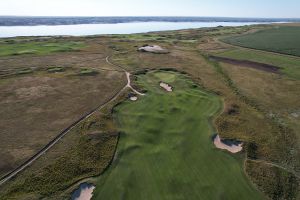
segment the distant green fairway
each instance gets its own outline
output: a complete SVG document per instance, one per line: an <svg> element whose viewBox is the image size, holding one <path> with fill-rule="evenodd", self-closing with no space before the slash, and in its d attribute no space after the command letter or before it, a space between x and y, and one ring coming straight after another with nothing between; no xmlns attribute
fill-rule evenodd
<svg viewBox="0 0 300 200"><path fill-rule="evenodd" d="M25 42L27 43L22 43L4 44L0 44L0 56L12 56L23 55L28 54L43 55L56 52L61 52L76 51L85 46L84 45L84 44L80 42Z"/></svg>
<svg viewBox="0 0 300 200"><path fill-rule="evenodd" d="M156 71L139 76L137 82L148 90L147 95L142 97L136 102L125 101L115 108L115 116L122 132L120 138L117 150L116 159L108 171L100 177L94 193L93 199L121 199L140 200L151 199L155 200L162 199L209 199L246 199L253 200L262 199L261 195L246 178L243 171L241 159L215 148L211 140L213 129L209 121L221 108L221 101L218 97L203 91L184 75L173 72ZM158 86L161 80L175 87L173 92L167 93Z"/></svg>
<svg viewBox="0 0 300 200"><path fill-rule="evenodd" d="M291 55L300 56L300 27L277 27L275 28L263 30L250 34L239 36L231 37L223 39L223 41L234 45L250 48L280 53L287 54Z"/></svg>

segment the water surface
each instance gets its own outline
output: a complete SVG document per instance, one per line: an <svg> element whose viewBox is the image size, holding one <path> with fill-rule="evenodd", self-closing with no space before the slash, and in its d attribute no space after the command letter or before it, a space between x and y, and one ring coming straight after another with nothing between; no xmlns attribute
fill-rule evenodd
<svg viewBox="0 0 300 200"><path fill-rule="evenodd" d="M128 23L102 24L90 24L68 25L63 25L51 26L47 25L35 26L0 26L0 36L1 38L21 36L55 36L60 35L83 36L91 35L112 34L124 34L141 33L155 31L176 30L192 28L214 27L221 26L242 26L246 25L259 24L258 22L132 22Z"/></svg>

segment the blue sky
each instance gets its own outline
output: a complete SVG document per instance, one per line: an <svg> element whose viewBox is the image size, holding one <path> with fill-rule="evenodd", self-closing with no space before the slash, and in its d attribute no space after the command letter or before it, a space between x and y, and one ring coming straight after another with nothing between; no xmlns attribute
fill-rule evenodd
<svg viewBox="0 0 300 200"><path fill-rule="evenodd" d="M211 16L234 17L265 17L300 18L300 0L0 0L0 15L16 15L49 16Z"/></svg>

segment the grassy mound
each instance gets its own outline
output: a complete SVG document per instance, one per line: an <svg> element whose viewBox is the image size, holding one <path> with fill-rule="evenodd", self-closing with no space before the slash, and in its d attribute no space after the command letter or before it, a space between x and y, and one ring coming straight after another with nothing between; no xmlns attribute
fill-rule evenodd
<svg viewBox="0 0 300 200"><path fill-rule="evenodd" d="M90 76L98 74L98 72L93 69L86 68L82 68L79 73L78 75L83 76Z"/></svg>
<svg viewBox="0 0 300 200"><path fill-rule="evenodd" d="M27 68L19 70L15 73L18 75L28 74L33 73L33 70L29 68Z"/></svg>
<svg viewBox="0 0 300 200"><path fill-rule="evenodd" d="M121 133L115 161L111 167L104 175L100 177L94 193L94 199L221 199L262 199L261 195L245 177L242 167L242 160L227 153L215 148L211 140L213 130L209 120L221 109L221 102L218 97L203 91L185 76L174 72L155 71L139 76L137 82L148 91L147 95L134 102L127 101L115 108L115 117L120 126ZM173 92L168 93L158 86L160 81L166 82L174 88Z"/></svg>
<svg viewBox="0 0 300 200"><path fill-rule="evenodd" d="M58 66L59 67L53 66L52 67L48 67L47 70L49 73L54 73L61 72L65 71L65 68Z"/></svg>

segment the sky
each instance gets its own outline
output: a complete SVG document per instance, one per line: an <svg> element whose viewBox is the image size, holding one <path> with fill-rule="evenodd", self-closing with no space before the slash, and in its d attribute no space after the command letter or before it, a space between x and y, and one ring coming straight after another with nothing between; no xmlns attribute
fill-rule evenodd
<svg viewBox="0 0 300 200"><path fill-rule="evenodd" d="M0 15L38 16L198 16L221 17L251 17L274 18L300 18L300 0L0 0Z"/></svg>

